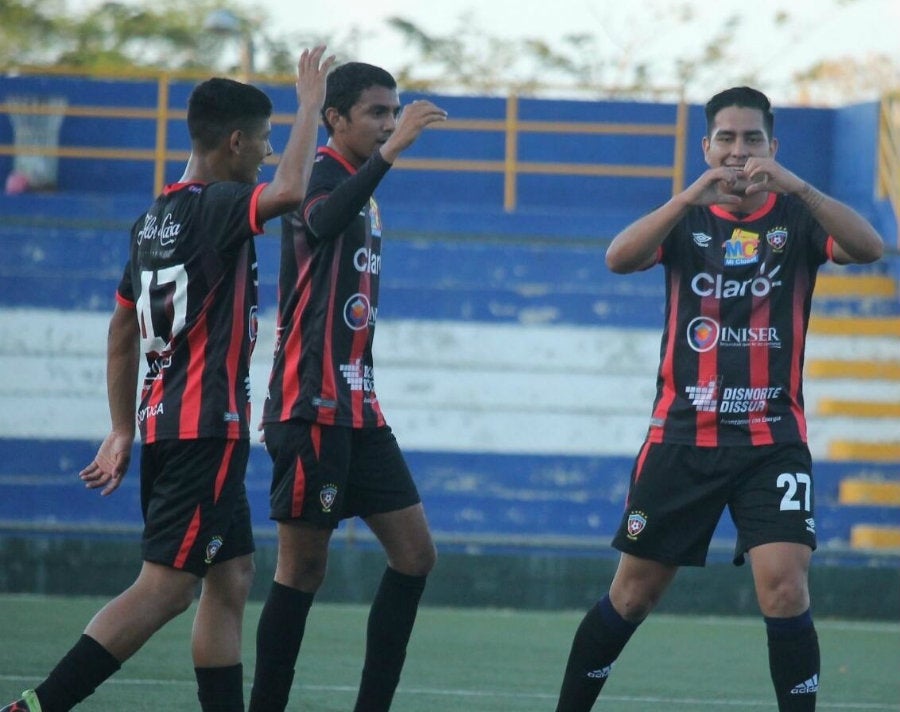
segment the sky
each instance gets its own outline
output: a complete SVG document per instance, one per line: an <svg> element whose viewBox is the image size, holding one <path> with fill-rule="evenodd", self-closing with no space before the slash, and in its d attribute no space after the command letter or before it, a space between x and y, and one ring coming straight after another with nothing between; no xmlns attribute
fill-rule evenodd
<svg viewBox="0 0 900 712"><path fill-rule="evenodd" d="M900 0L740 0L550 0L445 0L441 3L422 0L343 0L329 3L292 0L239 1L246 9L260 9L279 30L344 39L352 36L356 60L378 64L390 70L409 60L415 53L404 45L402 37L385 23L391 15L405 18L433 36L447 36L466 19L480 32L502 39L540 38L555 46L568 34L589 33L597 38L599 49L611 63L624 58L671 66L672 56L694 56L720 32L726 19L736 14L740 19L737 40L720 49L728 56L731 69L722 76L704 77L706 82L718 83L714 90L730 84L748 69L756 72L768 93L776 100L785 92L786 77L815 63L819 59L847 57L862 59L882 52L900 65L900 46L895 29L900 26ZM688 24L675 21L674 8L689 7L696 18ZM68 6L74 10L101 4L104 0L68 0ZM791 19L779 27L773 22L777 12L786 9Z"/></svg>

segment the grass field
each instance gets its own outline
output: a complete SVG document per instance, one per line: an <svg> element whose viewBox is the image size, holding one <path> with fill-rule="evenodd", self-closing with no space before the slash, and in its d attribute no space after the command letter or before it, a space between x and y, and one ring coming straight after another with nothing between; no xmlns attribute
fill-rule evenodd
<svg viewBox="0 0 900 712"><path fill-rule="evenodd" d="M420 613L401 684L393 707L394 712L509 712L552 711L571 636L583 613L423 607ZM624 712L711 710L776 710L768 676L765 636L761 620L753 618L687 617L659 614L646 621L622 656L594 710ZM900 624L817 620L822 650L822 670L818 709L900 711ZM78 637L86 622L106 599L0 595L0 706L24 689L37 683ZM311 712L346 712L352 708L362 655L366 614L365 607L322 603L313 607L289 709ZM169 624L79 709L96 712L136 712L163 709L198 710L188 642L191 619L191 612ZM248 608L245 635L245 680L252 680L254 630L261 604L253 602Z"/></svg>

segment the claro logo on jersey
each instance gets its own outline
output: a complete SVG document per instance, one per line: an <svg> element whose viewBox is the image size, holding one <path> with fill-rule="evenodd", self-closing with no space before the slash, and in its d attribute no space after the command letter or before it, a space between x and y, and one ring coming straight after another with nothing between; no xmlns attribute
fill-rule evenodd
<svg viewBox="0 0 900 712"><path fill-rule="evenodd" d="M691 288L694 294L703 297L713 297L717 299L723 299L738 298L747 296L766 297L774 288L782 285L781 279L776 279L781 268L778 264L767 275L767 265L762 263L755 277L743 280L727 279L721 274L715 275L705 272L701 272L694 276L691 282Z"/></svg>
<svg viewBox="0 0 900 712"><path fill-rule="evenodd" d="M354 267L358 272L379 275L381 268L381 255L366 247L361 247L354 253L353 260Z"/></svg>
<svg viewBox="0 0 900 712"><path fill-rule="evenodd" d="M374 326L378 309L372 307L367 296L361 293L356 293L349 298L345 303L343 311L344 320L348 327L355 331L361 330L369 326Z"/></svg>
<svg viewBox="0 0 900 712"><path fill-rule="evenodd" d="M748 347L763 346L773 348L782 348L776 327L723 327L715 320L704 316L693 318L688 325L686 332L686 338L690 348L699 353L703 353L711 350L717 346L724 347Z"/></svg>

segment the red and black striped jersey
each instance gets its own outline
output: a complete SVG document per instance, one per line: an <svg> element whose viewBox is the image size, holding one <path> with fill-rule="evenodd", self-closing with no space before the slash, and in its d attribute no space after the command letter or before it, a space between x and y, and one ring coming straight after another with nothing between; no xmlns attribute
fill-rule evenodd
<svg viewBox="0 0 900 712"><path fill-rule="evenodd" d="M138 219L131 230L130 258L117 290L118 302L135 310L140 327L141 343L149 368L143 382L138 418L142 439L145 445L159 440L210 437L249 439L249 365L257 334L257 262L253 235L263 232L257 217L256 202L264 184L253 185L236 182L182 183L168 185L147 212Z"/></svg>
<svg viewBox="0 0 900 712"><path fill-rule="evenodd" d="M805 341L817 270L831 255L833 242L799 198L770 194L764 206L750 216L738 217L718 207L692 207L664 240L657 258L665 267L666 304L656 396L648 436L648 441L709 446L762 445L807 440L802 383Z"/></svg>
<svg viewBox="0 0 900 712"><path fill-rule="evenodd" d="M306 199L298 211L283 217L275 353L262 422L285 421L297 417L321 423L358 428L384 425L385 421L374 387L373 342L377 317L381 266L381 216L372 192L391 166L377 152L357 170L332 148L319 148L311 176Z"/></svg>

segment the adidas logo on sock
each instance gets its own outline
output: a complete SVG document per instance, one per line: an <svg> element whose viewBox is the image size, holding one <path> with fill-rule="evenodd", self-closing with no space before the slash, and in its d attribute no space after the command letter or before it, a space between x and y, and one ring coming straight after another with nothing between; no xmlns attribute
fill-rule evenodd
<svg viewBox="0 0 900 712"><path fill-rule="evenodd" d="M610 675L612 665L608 665L603 668L587 672L586 677L594 679L605 679Z"/></svg>
<svg viewBox="0 0 900 712"><path fill-rule="evenodd" d="M804 682L797 685L791 690L791 694L812 694L817 692L818 688L818 674L815 674Z"/></svg>

